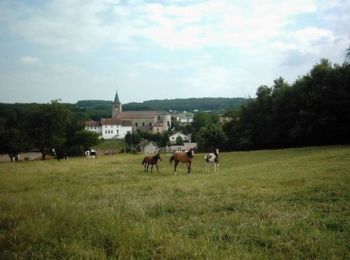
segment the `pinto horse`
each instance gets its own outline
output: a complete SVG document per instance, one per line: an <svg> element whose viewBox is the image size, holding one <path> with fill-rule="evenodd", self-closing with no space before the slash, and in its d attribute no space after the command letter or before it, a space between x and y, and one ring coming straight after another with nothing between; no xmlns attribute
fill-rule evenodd
<svg viewBox="0 0 350 260"><path fill-rule="evenodd" d="M218 171L219 167L219 148L215 149L214 153L207 153L204 158L206 162L206 173L207 171L208 173L210 164L213 164L214 168L214 171Z"/></svg>
<svg viewBox="0 0 350 260"><path fill-rule="evenodd" d="M144 171L147 172L148 172L148 168L150 164L151 166L151 173L153 169L153 165L156 165L157 171L159 173L158 165L157 164L159 159L161 162L160 154L158 153L154 156L148 156L144 157L142 164L144 167Z"/></svg>
<svg viewBox="0 0 350 260"><path fill-rule="evenodd" d="M172 163L170 162L174 161L174 175L176 175L176 169L179 162L187 163L186 164L188 170L188 174L192 173L191 172L191 166L192 160L194 156L194 150L192 147L189 151L185 152L175 152L171 157L169 162Z"/></svg>

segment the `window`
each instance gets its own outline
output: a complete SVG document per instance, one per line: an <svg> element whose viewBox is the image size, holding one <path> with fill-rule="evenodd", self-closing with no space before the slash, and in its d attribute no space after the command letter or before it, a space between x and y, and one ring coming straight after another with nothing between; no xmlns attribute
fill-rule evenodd
<svg viewBox="0 0 350 260"><path fill-rule="evenodd" d="M158 116L158 121L161 121L161 116Z"/></svg>
<svg viewBox="0 0 350 260"><path fill-rule="evenodd" d="M145 123L143 121L142 126L145 126Z"/></svg>
<svg viewBox="0 0 350 260"><path fill-rule="evenodd" d="M111 134L113 134L113 130L111 130Z"/></svg>
<svg viewBox="0 0 350 260"><path fill-rule="evenodd" d="M119 130L117 128L117 134L119 134Z"/></svg>
<svg viewBox="0 0 350 260"><path fill-rule="evenodd" d="M150 121L149 126L152 126L152 123Z"/></svg>
<svg viewBox="0 0 350 260"><path fill-rule="evenodd" d="M138 125L138 123L136 121L135 124L136 128Z"/></svg>
<svg viewBox="0 0 350 260"><path fill-rule="evenodd" d="M107 134L107 130L105 130L105 134Z"/></svg>

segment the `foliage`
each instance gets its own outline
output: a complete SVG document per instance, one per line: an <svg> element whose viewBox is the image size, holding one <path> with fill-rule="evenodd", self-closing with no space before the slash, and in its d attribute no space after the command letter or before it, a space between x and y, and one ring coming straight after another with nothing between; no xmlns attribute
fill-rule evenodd
<svg viewBox="0 0 350 260"><path fill-rule="evenodd" d="M218 173L205 173L203 154L195 154L193 161L193 174L187 177L184 164L179 165L179 176L173 176L168 154L163 155L159 165L160 173L145 174L141 165L143 155L123 155L102 156L95 160L75 158L62 162L52 160L23 162L19 165L2 163L0 169L0 231L0 259L238 259L348 259L350 240L349 200L350 188L350 147L343 146L226 153L220 153L220 169Z"/></svg>
<svg viewBox="0 0 350 260"><path fill-rule="evenodd" d="M184 143L184 141L182 137L180 136L179 135L176 139L176 145L183 145Z"/></svg>
<svg viewBox="0 0 350 260"><path fill-rule="evenodd" d="M327 59L322 59L320 63L315 65L308 74L298 79L294 84L290 85L281 78L275 80L273 87L263 86L258 88L255 99L251 99L242 106L237 112L230 115L231 121L227 123L223 127L229 139L227 149L254 149L333 144L350 144L350 127L348 123L350 119L350 63L345 63L341 65L332 65Z"/></svg>
<svg viewBox="0 0 350 260"><path fill-rule="evenodd" d="M98 135L85 131L83 121L85 117L81 115L81 111L70 105L60 103L56 100L48 104L0 104L0 138L1 143L0 147L2 152L8 153L11 158L20 152L37 149L41 151L43 160L51 152L53 148L57 151L66 153L70 155L81 154L86 147L90 147L98 143Z"/></svg>

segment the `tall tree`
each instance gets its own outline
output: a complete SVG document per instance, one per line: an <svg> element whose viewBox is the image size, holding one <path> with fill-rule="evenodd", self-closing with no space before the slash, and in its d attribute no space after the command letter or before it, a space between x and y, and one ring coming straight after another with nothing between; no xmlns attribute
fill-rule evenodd
<svg viewBox="0 0 350 260"><path fill-rule="evenodd" d="M39 149L42 154L42 160L45 160L47 154L51 152L53 148L58 149L62 148L65 143L66 139L66 132L65 132L67 124L69 121L69 112L68 108L64 105L55 100L48 104L44 104L38 107L29 114L27 125L29 139L33 147Z"/></svg>

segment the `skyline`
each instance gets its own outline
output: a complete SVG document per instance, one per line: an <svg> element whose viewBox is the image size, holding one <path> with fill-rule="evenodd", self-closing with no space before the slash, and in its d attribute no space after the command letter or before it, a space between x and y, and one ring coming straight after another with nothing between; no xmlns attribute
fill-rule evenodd
<svg viewBox="0 0 350 260"><path fill-rule="evenodd" d="M66 103L74 103L80 100L113 100L117 89L122 104L157 99L216 97L254 97L257 88L261 85L272 86L273 80L281 76L290 83L309 72L311 68L323 58L327 58L333 63L344 63L345 51L350 45L350 1L303 0L291 1L256 0L247 2L226 0L206 1L195 0L149 1L130 0L50 1L35 0L19 2L5 0L0 2L0 102L7 103L49 102L54 99L60 99Z"/></svg>

